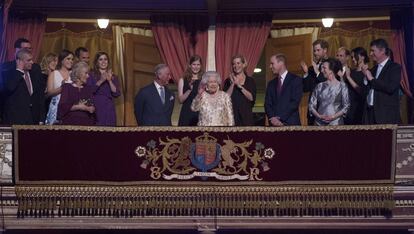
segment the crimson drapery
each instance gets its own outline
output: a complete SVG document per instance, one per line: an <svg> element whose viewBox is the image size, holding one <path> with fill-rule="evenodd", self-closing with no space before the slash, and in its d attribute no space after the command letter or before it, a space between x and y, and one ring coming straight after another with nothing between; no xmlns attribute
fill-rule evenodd
<svg viewBox="0 0 414 234"><path fill-rule="evenodd" d="M5 0L3 4L2 21L2 26L1 24L2 29L0 32L1 37L0 38L1 42L0 43L1 50L0 51L0 62L3 62L7 60L5 60L6 54L6 49L7 47L5 45L6 38L6 34L5 32L7 28L8 17L8 13L10 8L13 1L14 0Z"/></svg>
<svg viewBox="0 0 414 234"><path fill-rule="evenodd" d="M14 44L15 40L22 37L27 39L31 42L33 57L36 63L40 52L43 35L45 31L46 23L46 16L42 15L22 15L10 14L5 32L6 36L5 45L6 50L5 61L15 60L15 53Z"/></svg>
<svg viewBox="0 0 414 234"><path fill-rule="evenodd" d="M179 79L182 75L186 68L190 57L195 54L200 55L203 59L203 67L205 67L207 57L208 35L208 15L155 15L151 17L152 29L157 46L163 60L169 67L174 81L177 83Z"/></svg>
<svg viewBox="0 0 414 234"><path fill-rule="evenodd" d="M216 25L216 44L215 48L216 60L216 69L223 78L223 82L229 76L231 69L231 57L235 55L240 54L244 56L248 65L246 70L248 75L252 75L254 69L257 64L269 34L271 26L272 17L268 15L218 15Z"/></svg>
<svg viewBox="0 0 414 234"><path fill-rule="evenodd" d="M392 42L391 43L391 48L393 52L394 61L402 66L401 67L401 79L400 83L402 88L404 92L408 97L412 98L412 94L410 90L410 87L407 73L406 58L406 52L404 38L404 32L401 30L394 30L392 33L391 38Z"/></svg>

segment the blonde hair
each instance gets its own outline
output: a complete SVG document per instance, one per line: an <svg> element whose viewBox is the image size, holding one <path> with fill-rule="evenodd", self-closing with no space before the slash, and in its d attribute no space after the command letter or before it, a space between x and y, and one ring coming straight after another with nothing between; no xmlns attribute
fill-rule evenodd
<svg viewBox="0 0 414 234"><path fill-rule="evenodd" d="M42 73L47 74L49 73L49 65L53 60L57 60L57 55L54 53L49 53L45 55L42 59L41 64L40 63Z"/></svg>

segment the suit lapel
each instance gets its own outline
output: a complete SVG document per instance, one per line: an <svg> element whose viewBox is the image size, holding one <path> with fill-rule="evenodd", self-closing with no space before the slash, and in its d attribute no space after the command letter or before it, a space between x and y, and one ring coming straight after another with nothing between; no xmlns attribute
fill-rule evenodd
<svg viewBox="0 0 414 234"><path fill-rule="evenodd" d="M21 82L24 84L24 88L26 89L24 89L27 93L27 95L31 96L29 92L29 89L25 81L25 76L24 78L25 73L21 72L21 71L16 69L15 71L18 76L22 77L22 78L24 82ZM33 92L34 92L35 88L34 90L32 77L29 71L30 80ZM17 76L13 77L16 78L17 78Z"/></svg>
<svg viewBox="0 0 414 234"><path fill-rule="evenodd" d="M37 84L38 78L36 75L38 75L34 72L31 72L34 70L32 70L28 73L30 74L30 78L33 92L34 94L36 89L37 91L38 82Z"/></svg>
<svg viewBox="0 0 414 234"><path fill-rule="evenodd" d="M381 79L389 68L391 63L391 60L389 59L380 72L380 74L379 74L377 79ZM374 75L375 75L379 65L376 65L376 67Z"/></svg>
<svg viewBox="0 0 414 234"><path fill-rule="evenodd" d="M156 85L153 82L152 84L152 91L154 98L154 99L158 100L155 102L158 102L159 105L163 106L161 99L161 98L157 89Z"/></svg>
<svg viewBox="0 0 414 234"><path fill-rule="evenodd" d="M168 107L172 104L170 103L176 100L171 100L172 95L171 91L167 88L165 88L165 94L166 92L165 101L165 106Z"/></svg>
<svg viewBox="0 0 414 234"><path fill-rule="evenodd" d="M158 92L157 88L154 83L152 84L153 88L153 92L154 98L155 96L158 101L159 105L160 105L164 108L168 107L169 106L171 101L170 99L172 95L171 94L170 90L166 87L164 85L165 97L165 103L163 104L161 100L161 98Z"/></svg>

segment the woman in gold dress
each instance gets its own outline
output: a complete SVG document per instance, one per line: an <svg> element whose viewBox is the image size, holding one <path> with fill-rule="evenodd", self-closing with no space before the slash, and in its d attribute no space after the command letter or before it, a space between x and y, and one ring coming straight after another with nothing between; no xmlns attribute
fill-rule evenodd
<svg viewBox="0 0 414 234"><path fill-rule="evenodd" d="M204 73L202 77L201 83L199 87L197 96L194 99L190 108L194 111L199 111L199 117L198 126L234 126L234 119L231 99L229 95L225 92L220 90L221 79L219 74L213 71L209 71Z"/></svg>

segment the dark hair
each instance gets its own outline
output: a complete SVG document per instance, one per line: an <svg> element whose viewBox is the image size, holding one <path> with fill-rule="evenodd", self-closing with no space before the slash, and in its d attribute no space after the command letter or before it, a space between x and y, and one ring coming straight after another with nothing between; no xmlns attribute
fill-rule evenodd
<svg viewBox="0 0 414 234"><path fill-rule="evenodd" d="M337 80L340 80L340 78L338 74L339 71L342 70L342 65L340 61L338 59L330 57L322 61L324 63L328 63L328 68L333 71L334 74Z"/></svg>
<svg viewBox="0 0 414 234"><path fill-rule="evenodd" d="M56 68L56 69L60 69L62 67L62 63L65 58L70 55L75 55L72 52L66 49L64 49L59 53L58 58L58 62Z"/></svg>
<svg viewBox="0 0 414 234"><path fill-rule="evenodd" d="M24 38L19 38L15 41L14 46L15 50L17 48L21 48L21 44L24 43L30 43L30 41L28 39Z"/></svg>
<svg viewBox="0 0 414 234"><path fill-rule="evenodd" d="M78 47L75 51L75 55L78 59L80 57L80 53L83 52L88 52L88 49L84 47Z"/></svg>
<svg viewBox="0 0 414 234"><path fill-rule="evenodd" d="M357 47L353 49L352 48L352 53L354 53L354 56L357 61L359 60L360 56L363 56L364 58L364 62L365 64L369 63L369 58L366 50L362 47Z"/></svg>
<svg viewBox="0 0 414 234"><path fill-rule="evenodd" d="M190 83L192 79L192 71L190 67L188 66L183 75L183 80L186 80ZM188 65L191 65L193 62L198 61L202 64L202 61L201 56L197 55L193 55L192 57L191 55ZM202 67L197 75L200 80L201 80L203 73L204 73Z"/></svg>
<svg viewBox="0 0 414 234"><path fill-rule="evenodd" d="M388 49L389 53L389 57L392 62L394 62L394 54L391 48Z"/></svg>
<svg viewBox="0 0 414 234"><path fill-rule="evenodd" d="M390 54L390 49L388 45L388 44L385 39L380 38L372 41L371 40L370 47L375 46L378 48L383 49L385 49L385 55L389 56Z"/></svg>
<svg viewBox="0 0 414 234"><path fill-rule="evenodd" d="M327 49L329 48L329 44L326 40L320 39L315 40L312 44L314 46L318 45L319 44L322 49Z"/></svg>
<svg viewBox="0 0 414 234"><path fill-rule="evenodd" d="M100 51L101 52L97 52L94 59L93 64L93 73L98 77L100 77L101 74L100 73L98 63L99 57L102 57L100 56L105 55L107 57L108 63L108 68L106 69L109 69L110 65L110 60L109 56L106 52Z"/></svg>

